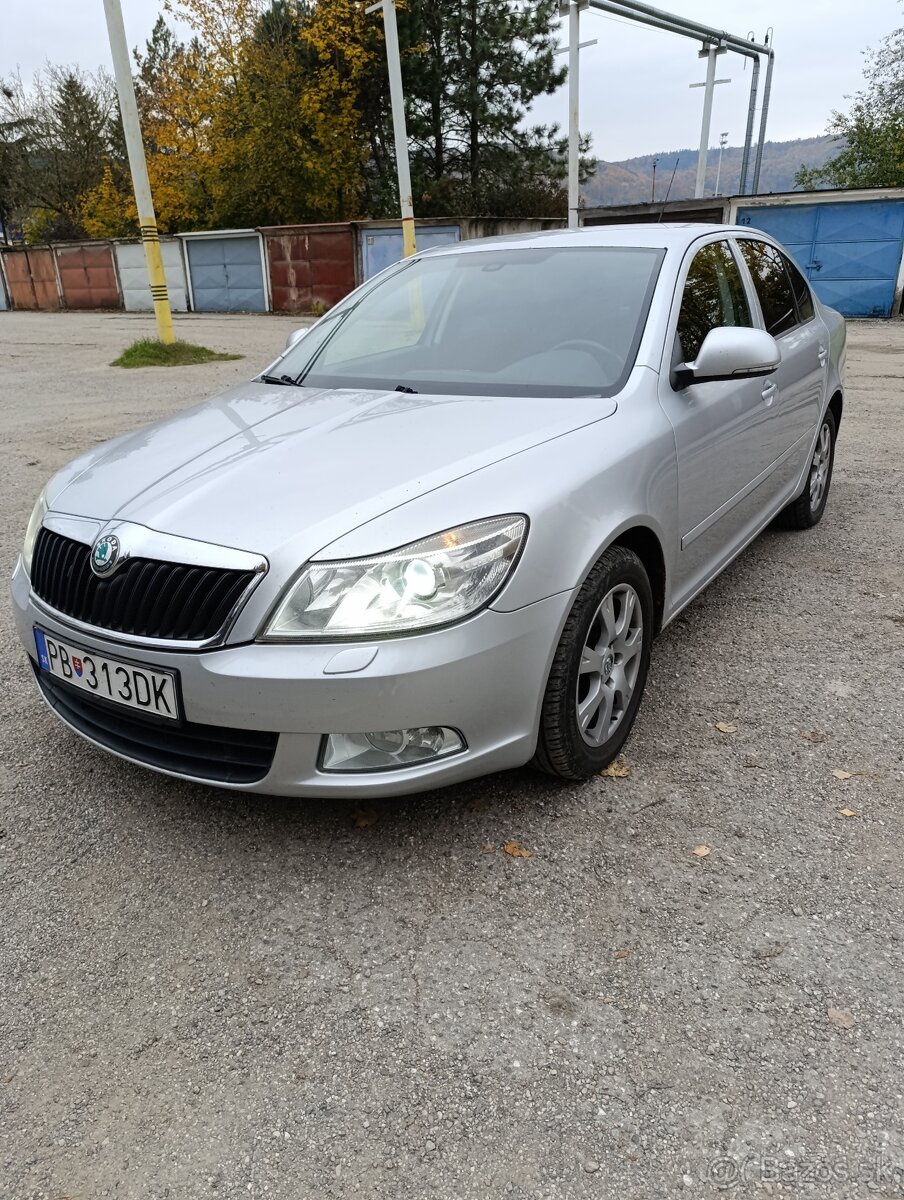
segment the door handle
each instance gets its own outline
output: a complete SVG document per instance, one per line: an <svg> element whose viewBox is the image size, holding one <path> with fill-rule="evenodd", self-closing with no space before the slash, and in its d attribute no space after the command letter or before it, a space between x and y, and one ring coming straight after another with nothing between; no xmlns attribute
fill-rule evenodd
<svg viewBox="0 0 904 1200"><path fill-rule="evenodd" d="M827 360L828 354L826 347L822 345L819 345L818 350L818 360L820 366L825 366Z"/></svg>
<svg viewBox="0 0 904 1200"><path fill-rule="evenodd" d="M778 391L777 385L772 382L767 382L763 384L762 393L762 397L766 405L769 406L773 403Z"/></svg>

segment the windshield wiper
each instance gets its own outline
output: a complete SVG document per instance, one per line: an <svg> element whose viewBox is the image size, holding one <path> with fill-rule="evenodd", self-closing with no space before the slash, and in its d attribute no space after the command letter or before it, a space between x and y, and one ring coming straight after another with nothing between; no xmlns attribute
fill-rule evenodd
<svg viewBox="0 0 904 1200"><path fill-rule="evenodd" d="M409 394L417 394L417 389L412 388L402 384L400 384L395 386L394 390L398 392Z"/></svg>
<svg viewBox="0 0 904 1200"><path fill-rule="evenodd" d="M289 386L304 386L294 378L286 374L278 376L266 374L263 374L258 377L259 381L270 384Z"/></svg>

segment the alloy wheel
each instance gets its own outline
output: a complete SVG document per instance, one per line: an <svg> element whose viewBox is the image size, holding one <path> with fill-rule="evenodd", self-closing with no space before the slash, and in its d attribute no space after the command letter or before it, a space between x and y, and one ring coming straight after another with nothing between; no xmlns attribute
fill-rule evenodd
<svg viewBox="0 0 904 1200"><path fill-rule="evenodd" d="M810 507L814 513L819 509L825 494L831 462L832 438L828 423L824 423L820 431L811 465L809 484Z"/></svg>
<svg viewBox="0 0 904 1200"><path fill-rule="evenodd" d="M581 655L576 692L576 717L581 736L589 746L600 747L611 737L625 716L635 688L640 667L643 642L643 611L637 592L630 584L622 583L612 588L604 597L590 623Z"/></svg>

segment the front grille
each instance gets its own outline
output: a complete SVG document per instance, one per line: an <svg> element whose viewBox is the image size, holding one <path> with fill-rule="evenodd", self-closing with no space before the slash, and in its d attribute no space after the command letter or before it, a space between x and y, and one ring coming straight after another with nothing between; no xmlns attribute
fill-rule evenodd
<svg viewBox="0 0 904 1200"><path fill-rule="evenodd" d="M64 722L99 744L128 758L167 771L222 783L249 784L263 779L271 767L278 739L278 733L234 729L189 722L172 723L146 718L91 699L35 667L36 676L44 697Z"/></svg>
<svg viewBox="0 0 904 1200"><path fill-rule="evenodd" d="M97 577L90 567L91 547L42 527L36 540L30 581L37 596L56 611L96 627L129 635L170 640L205 641L215 636L254 577L254 572L194 566L142 558L130 558L108 579Z"/></svg>

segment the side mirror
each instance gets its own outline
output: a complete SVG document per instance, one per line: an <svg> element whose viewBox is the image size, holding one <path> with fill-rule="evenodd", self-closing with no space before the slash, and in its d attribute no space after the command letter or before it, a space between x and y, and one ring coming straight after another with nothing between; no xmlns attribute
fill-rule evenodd
<svg viewBox="0 0 904 1200"><path fill-rule="evenodd" d="M289 350L309 332L311 327L302 327L291 332L286 341L285 349Z"/></svg>
<svg viewBox="0 0 904 1200"><path fill-rule="evenodd" d="M781 354L775 339L763 330L746 327L718 327L711 330L706 336L695 361L678 367L674 372L674 382L678 388L706 382L739 380L769 375L777 369L781 362Z"/></svg>

